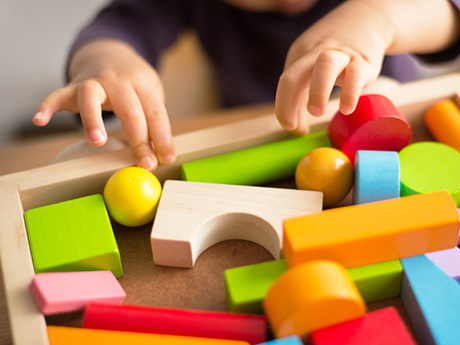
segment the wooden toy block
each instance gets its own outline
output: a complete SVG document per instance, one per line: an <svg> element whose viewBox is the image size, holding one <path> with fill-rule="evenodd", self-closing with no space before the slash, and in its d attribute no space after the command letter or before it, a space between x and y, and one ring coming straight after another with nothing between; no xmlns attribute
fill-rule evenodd
<svg viewBox="0 0 460 345"><path fill-rule="evenodd" d="M362 316L366 310L365 303L345 268L336 262L324 260L315 260L289 269L272 284L263 301L263 307L272 331L276 338L295 335L305 339L311 331L341 322Z"/></svg>
<svg viewBox="0 0 460 345"><path fill-rule="evenodd" d="M446 191L427 194L421 194L397 199L393 199L327 210L319 213L284 220L283 252L289 267L297 265L307 261L320 259L333 260L349 268L397 259L455 247L458 240L459 224L459 215L452 199Z"/></svg>
<svg viewBox="0 0 460 345"><path fill-rule="evenodd" d="M456 281L448 276L424 255L407 258L401 260L404 270L400 296L403 302L415 331L417 339L421 345L438 345L457 344L460 315L460 284Z"/></svg>
<svg viewBox="0 0 460 345"><path fill-rule="evenodd" d="M429 259L445 273L450 277L454 279L460 283L460 250L457 246L453 248L424 254Z"/></svg>
<svg viewBox="0 0 460 345"><path fill-rule="evenodd" d="M351 268L347 270L365 302L369 303L399 296L402 276L402 266L399 259L384 262Z"/></svg>
<svg viewBox="0 0 460 345"><path fill-rule="evenodd" d="M293 335L294 336L290 336L272 340L270 341L259 344L260 345L303 345L303 343L299 336Z"/></svg>
<svg viewBox="0 0 460 345"><path fill-rule="evenodd" d="M223 185L170 180L165 183L151 234L151 240L154 262L158 265L181 267L193 267L196 260L201 253L212 245L225 240L234 239L241 239L254 242L264 247L277 259L280 255L282 232L282 219L297 215L321 212L322 208L322 193L318 192L262 187Z"/></svg>
<svg viewBox="0 0 460 345"><path fill-rule="evenodd" d="M460 234L459 235L459 239L457 245L460 245ZM457 209L457 210L459 214L460 217L460 208ZM460 228L459 231L460 232Z"/></svg>
<svg viewBox="0 0 460 345"><path fill-rule="evenodd" d="M84 328L159 334L234 340L244 341L254 344L266 341L268 325L265 317L261 315L255 315L208 311L153 307L122 305L115 305L96 303L90 303L85 311L83 324Z"/></svg>
<svg viewBox="0 0 460 345"><path fill-rule="evenodd" d="M445 144L455 149L460 152L460 110L451 99L447 100L444 100L435 104L426 111L424 118L424 122L429 131L438 142Z"/></svg>
<svg viewBox="0 0 460 345"><path fill-rule="evenodd" d="M297 166L295 173L295 179L297 188L303 190L314 190L323 192L323 204L325 207L333 205L343 200L348 194L353 184L353 168L347 156L337 149L328 147L322 147L313 150L306 154L300 161Z"/></svg>
<svg viewBox="0 0 460 345"><path fill-rule="evenodd" d="M273 282L282 274L287 271L288 267L285 259L280 259L261 263L228 269L224 273L226 289L226 298L229 311L233 312L259 314L263 314L262 301Z"/></svg>
<svg viewBox="0 0 460 345"><path fill-rule="evenodd" d="M353 198L354 205L400 197L400 166L398 153L393 151L364 151L358 150L355 160L355 180Z"/></svg>
<svg viewBox="0 0 460 345"><path fill-rule="evenodd" d="M118 345L124 345L128 344L143 345L159 344L164 345L175 345L179 344L184 345L247 345L249 343L242 341L227 340L217 339L192 337L152 334L102 330L54 326L48 326L49 345L99 345L103 344Z"/></svg>
<svg viewBox="0 0 460 345"><path fill-rule="evenodd" d="M460 206L460 153L454 149L444 144L433 142L419 142L408 146L399 153L400 158L401 176L401 196L405 196L445 190L449 192L458 207Z"/></svg>
<svg viewBox="0 0 460 345"><path fill-rule="evenodd" d="M359 318L313 331L310 335L310 345L385 345L391 344L406 345L416 345L416 343L396 309L393 307L389 307L371 312Z"/></svg>
<svg viewBox="0 0 460 345"><path fill-rule="evenodd" d="M280 259L257 264L228 269L224 272L226 289L226 298L229 311L234 312L257 314L263 314L262 301L273 282L282 274L287 271L288 267L285 259ZM399 296L401 283L402 271L402 267L399 259L385 262L351 268L347 269L349 274L365 302L369 303Z"/></svg>
<svg viewBox="0 0 460 345"><path fill-rule="evenodd" d="M104 184L113 173L121 169L135 164L130 148L104 154L77 159L0 177L0 219L2 223L0 230L0 272L3 276L4 301L0 297L0 311L6 311L7 315L0 314L0 339L19 345L35 344L40 345L48 344L47 330L44 316L40 312L28 290L28 286L35 274L25 227L23 213L30 209L102 192ZM162 183L167 179L180 179L180 165L186 162L285 139L290 136L279 124L273 113L254 118L175 136L173 140L176 147L177 159L173 165L161 165L155 170L155 174ZM401 112L414 129L423 127L423 115L430 106L444 99L453 99L458 105L460 98L457 92L460 84L460 74L450 74L403 84L398 88L383 92ZM311 117L307 119L311 132L326 130L329 123L338 108L339 99L335 99L329 102L326 114L320 117Z"/></svg>
<svg viewBox="0 0 460 345"><path fill-rule="evenodd" d="M344 152L348 157L353 166L357 150L399 151L410 143L411 135L411 129L409 123L391 101L386 96L375 94L368 94L360 97L355 111L349 115L343 115L340 111L336 114L329 124L328 129L329 136L334 146Z"/></svg>
<svg viewBox="0 0 460 345"><path fill-rule="evenodd" d="M119 252L102 195L97 194L90 196L67 201L25 211L24 215L31 252L36 273L54 272L102 270L110 270L118 278L123 274Z"/></svg>
<svg viewBox="0 0 460 345"><path fill-rule="evenodd" d="M36 275L29 286L29 290L41 312L45 315L49 315L76 311L84 309L88 303L95 301L101 302L121 304L126 296L125 292L111 271L89 271L87 272L42 273Z"/></svg>
<svg viewBox="0 0 460 345"><path fill-rule="evenodd" d="M325 132L318 132L299 137L285 140L246 149L183 164L181 167L181 176L182 180L197 182L217 183L237 185L257 185L294 176L297 164L302 157L310 151L319 147L331 146L330 140Z"/></svg>

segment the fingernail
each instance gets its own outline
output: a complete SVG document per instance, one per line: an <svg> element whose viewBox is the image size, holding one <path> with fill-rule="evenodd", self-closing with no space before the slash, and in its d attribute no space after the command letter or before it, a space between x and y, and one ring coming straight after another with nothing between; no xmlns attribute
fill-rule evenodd
<svg viewBox="0 0 460 345"><path fill-rule="evenodd" d="M345 115L348 115L352 113L352 107L350 106L342 106L341 109L341 113Z"/></svg>
<svg viewBox="0 0 460 345"><path fill-rule="evenodd" d="M308 107L308 111L311 115L315 116L319 116L323 113L322 112L321 108L315 106L309 105Z"/></svg>
<svg viewBox="0 0 460 345"><path fill-rule="evenodd" d="M156 167L156 163L153 161L151 157L146 157L142 159L140 164L142 168L146 169L147 170L152 170Z"/></svg>
<svg viewBox="0 0 460 345"><path fill-rule="evenodd" d="M38 112L34 115L33 119L35 120L36 119L41 119L43 114L41 113L43 112Z"/></svg>
<svg viewBox="0 0 460 345"><path fill-rule="evenodd" d="M282 124L281 125L284 129L288 131L292 131L296 129L296 126L292 125Z"/></svg>
<svg viewBox="0 0 460 345"><path fill-rule="evenodd" d="M162 158L162 163L166 164L170 164L174 162L176 158L174 155L168 155Z"/></svg>
<svg viewBox="0 0 460 345"><path fill-rule="evenodd" d="M105 138L101 130L99 129L97 129L90 132L89 137L92 143L97 144L102 142L106 139Z"/></svg>

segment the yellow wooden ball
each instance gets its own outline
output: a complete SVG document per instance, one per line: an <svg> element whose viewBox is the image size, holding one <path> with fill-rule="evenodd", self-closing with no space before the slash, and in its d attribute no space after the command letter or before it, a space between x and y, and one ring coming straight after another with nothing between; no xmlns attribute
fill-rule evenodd
<svg viewBox="0 0 460 345"><path fill-rule="evenodd" d="M333 205L344 199L349 192L353 184L353 168L347 156L339 150L327 147L322 147L311 151L302 158L298 164L296 169L295 178L297 188L302 190L323 191L323 206L329 206Z"/></svg>
<svg viewBox="0 0 460 345"><path fill-rule="evenodd" d="M130 227L136 227L146 224L152 220L155 216L162 189L161 185L157 178L150 172L140 167L129 167L120 170L113 174L106 183L103 194L108 211L111 217L120 224Z"/></svg>

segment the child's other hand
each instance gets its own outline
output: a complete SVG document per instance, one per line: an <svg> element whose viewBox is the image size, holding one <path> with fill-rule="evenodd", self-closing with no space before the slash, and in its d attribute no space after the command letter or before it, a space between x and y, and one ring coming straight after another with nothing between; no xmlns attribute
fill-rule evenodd
<svg viewBox="0 0 460 345"><path fill-rule="evenodd" d="M369 86L379 75L384 55L389 43L389 34L386 30L388 26L383 17L359 1L348 1L324 17L299 37L291 47L286 60L285 69L279 81L276 98L276 116L283 127L297 136L308 132L307 115L320 116L326 112L326 107L334 85L342 86L339 109L342 113L349 114L353 112L363 88Z"/></svg>
<svg viewBox="0 0 460 345"><path fill-rule="evenodd" d="M129 46L121 42L110 40L98 40L86 44L76 51L70 62L68 71L71 82L65 87L57 90L48 95L39 106L33 120L36 125L41 126L47 125L54 113L64 110L80 113L88 141L95 146L101 146L107 141L107 136L100 111L113 111L121 121L137 165L148 170L154 170L158 164L158 160L165 164L172 163L175 159L175 151L172 139L170 124L164 104L164 91L160 80L155 70Z"/></svg>

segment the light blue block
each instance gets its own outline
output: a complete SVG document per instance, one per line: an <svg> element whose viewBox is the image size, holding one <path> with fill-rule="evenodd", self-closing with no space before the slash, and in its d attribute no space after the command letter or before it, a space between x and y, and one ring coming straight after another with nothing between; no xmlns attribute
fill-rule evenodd
<svg viewBox="0 0 460 345"><path fill-rule="evenodd" d="M400 171L399 156L397 152L391 151L369 151L359 150L356 155L355 162L354 204L360 204L394 198L399 198L400 194Z"/></svg>
<svg viewBox="0 0 460 345"><path fill-rule="evenodd" d="M303 345L303 343L300 338L296 335L292 335L294 336L290 336L273 340L266 342L258 344L259 345Z"/></svg>
<svg viewBox="0 0 460 345"><path fill-rule="evenodd" d="M460 314L460 285L453 279L448 276L424 255L401 259L404 270L401 289L401 298L415 330L418 340L421 345L446 345L459 344Z"/></svg>

